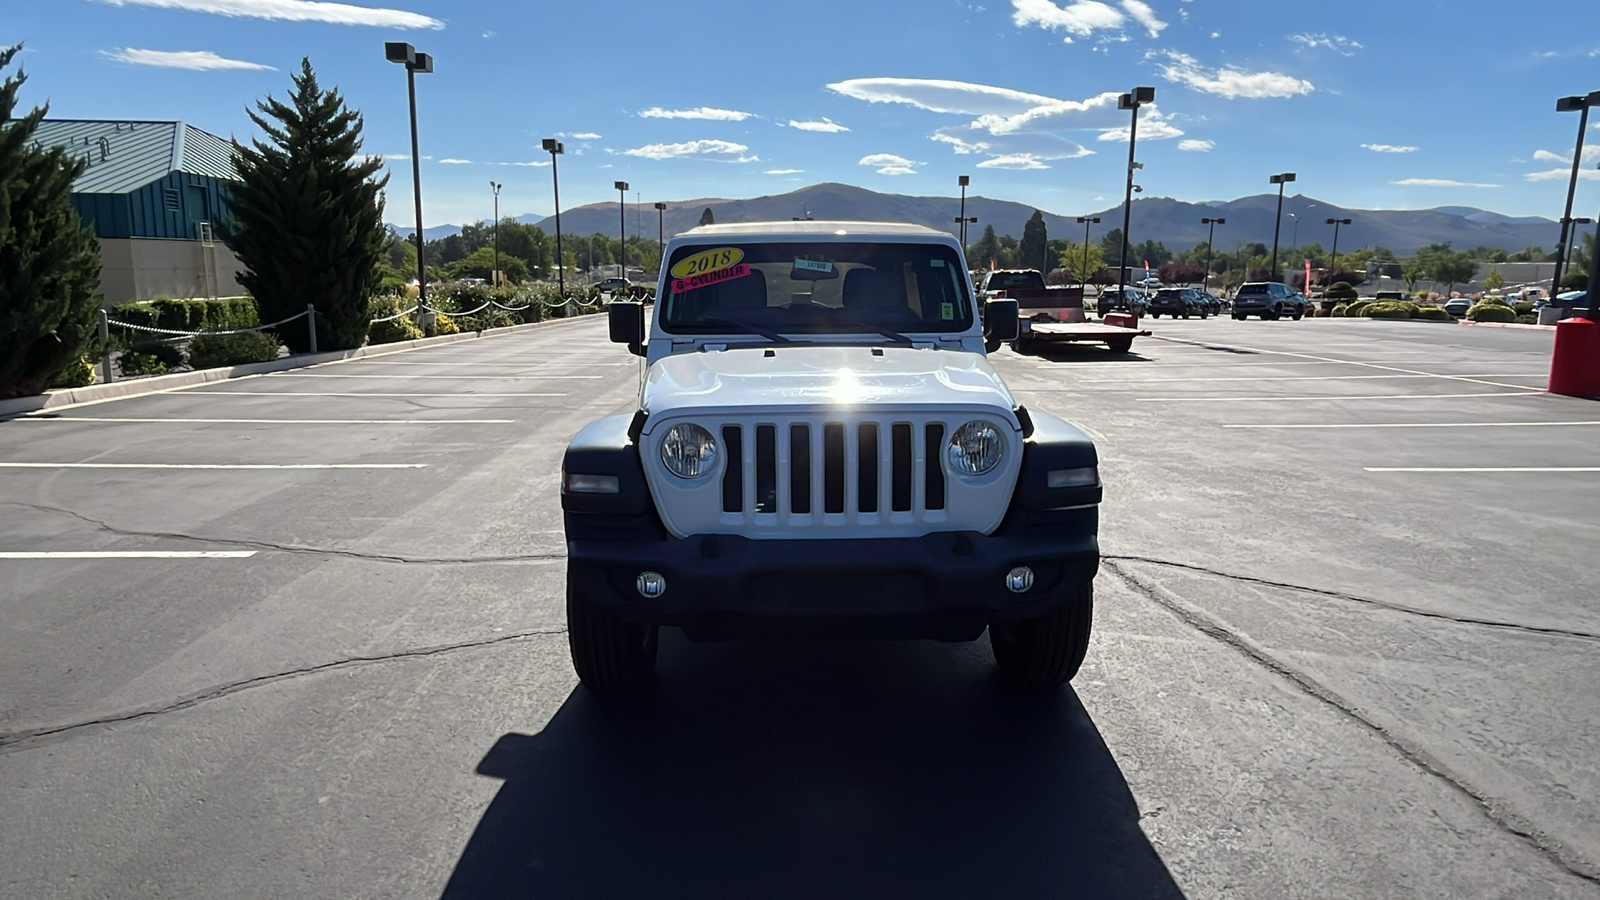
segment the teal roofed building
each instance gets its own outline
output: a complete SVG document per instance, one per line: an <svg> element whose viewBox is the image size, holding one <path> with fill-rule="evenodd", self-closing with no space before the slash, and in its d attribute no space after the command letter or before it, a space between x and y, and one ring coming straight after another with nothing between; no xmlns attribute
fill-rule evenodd
<svg viewBox="0 0 1600 900"><path fill-rule="evenodd" d="M33 136L40 145L63 147L86 164L73 186L72 202L99 239L103 263L101 290L107 304L164 296L181 298L234 296L243 292L234 277L244 268L217 236L217 225L225 215L228 186L237 181L231 165L232 143L181 121L133 121L45 119Z"/></svg>

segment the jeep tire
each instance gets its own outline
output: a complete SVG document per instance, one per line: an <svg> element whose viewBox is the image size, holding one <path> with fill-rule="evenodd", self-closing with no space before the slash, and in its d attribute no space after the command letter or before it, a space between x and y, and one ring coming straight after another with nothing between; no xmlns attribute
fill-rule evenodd
<svg viewBox="0 0 1600 900"><path fill-rule="evenodd" d="M569 648L574 667L582 683L597 694L616 697L633 697L643 693L653 682L658 643L658 626L627 622L614 613L600 607L569 582L567 589L567 613Z"/></svg>
<svg viewBox="0 0 1600 900"><path fill-rule="evenodd" d="M1067 683L1077 673L1086 655L1092 624L1093 593L1091 581L1087 581L1067 599L1040 618L1011 623L991 623L989 630L991 647L1003 681L1009 688L1019 691L1048 691Z"/></svg>

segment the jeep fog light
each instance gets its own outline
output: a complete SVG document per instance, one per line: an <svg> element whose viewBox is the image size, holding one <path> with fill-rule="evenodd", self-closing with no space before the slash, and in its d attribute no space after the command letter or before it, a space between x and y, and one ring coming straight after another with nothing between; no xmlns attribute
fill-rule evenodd
<svg viewBox="0 0 1600 900"><path fill-rule="evenodd" d="M1012 569L1006 576L1006 587L1014 593L1024 593L1033 587L1035 577L1033 570L1026 566L1020 566Z"/></svg>
<svg viewBox="0 0 1600 900"><path fill-rule="evenodd" d="M563 480L562 485L564 493L602 493L615 494L620 492L619 477L612 475L598 475L571 473L563 472Z"/></svg>
<svg viewBox="0 0 1600 900"><path fill-rule="evenodd" d="M976 420L965 423L954 431L947 449L948 460L951 468L956 474L967 476L981 476L993 470L999 463L1003 454L1003 439L999 430L990 423Z"/></svg>
<svg viewBox="0 0 1600 900"><path fill-rule="evenodd" d="M1085 467L1053 470L1047 472L1047 488L1068 488L1093 486L1099 482L1097 467Z"/></svg>
<svg viewBox="0 0 1600 900"><path fill-rule="evenodd" d="M649 599L660 598L666 591L666 581L663 575L655 572L643 572L636 578L636 589L641 596Z"/></svg>
<svg viewBox="0 0 1600 900"><path fill-rule="evenodd" d="M670 427L662 441L660 453L663 464L673 474L681 478L690 479L701 477L710 473L715 465L717 454L716 442L710 432L698 425L690 423L682 423Z"/></svg>

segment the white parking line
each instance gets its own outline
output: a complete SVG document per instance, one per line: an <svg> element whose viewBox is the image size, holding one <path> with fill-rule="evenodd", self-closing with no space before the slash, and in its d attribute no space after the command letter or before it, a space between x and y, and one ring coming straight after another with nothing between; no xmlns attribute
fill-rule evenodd
<svg viewBox="0 0 1600 900"><path fill-rule="evenodd" d="M397 398L495 398L518 397L567 397L568 393L534 392L479 392L475 391L410 393L384 392L310 392L288 391L237 391L218 390L193 392L182 396L190 397L249 396L278 397L290 396L309 397Z"/></svg>
<svg viewBox="0 0 1600 900"><path fill-rule="evenodd" d="M1600 467L1366 467L1363 471L1381 473L1562 473L1589 473L1600 472Z"/></svg>
<svg viewBox="0 0 1600 900"><path fill-rule="evenodd" d="M1189 403L1212 402L1269 402L1341 401L1354 400L1399 400L1531 396L1543 395L1545 391L1516 391L1512 392L1490 392L1443 394L1385 395L1267 396L1231 397L1177 397L1135 398L1137 402L1184 402Z"/></svg>
<svg viewBox="0 0 1600 900"><path fill-rule="evenodd" d="M1310 354L1231 345L1205 345L1200 342L1174 338L1162 338L1171 342L1205 346L1226 346L1234 349L1258 353L1282 356L1314 361L1345 364L1386 370L1404 374L1421 375L1498 387L1516 388L1521 386L1483 380L1472 376L1447 375L1425 372L1414 369L1404 369L1378 363L1325 357Z"/></svg>
<svg viewBox="0 0 1600 900"><path fill-rule="evenodd" d="M46 414L31 414L17 418L22 421L51 422L217 424L333 425L446 425L469 424L514 424L515 420L508 419L285 419L209 418L139 418L71 417Z"/></svg>
<svg viewBox="0 0 1600 900"><path fill-rule="evenodd" d="M1379 375L1330 375L1308 376L1260 376L1184 377L1180 380L1185 383L1198 382L1314 381L1335 380L1413 379L1442 377L1431 374L1383 374ZM1108 378L1098 379L1078 379L1079 383L1087 384L1098 383L1116 384L1131 383L1165 383L1174 380L1170 378L1134 378L1124 379ZM1534 373L1505 373L1501 374L1460 376L1474 378L1506 377L1529 378L1546 378L1549 372Z"/></svg>
<svg viewBox="0 0 1600 900"><path fill-rule="evenodd" d="M1590 421L1512 422L1465 422L1443 423L1359 423L1337 424L1226 424L1223 428L1242 429L1364 429L1371 428L1384 429L1407 428L1480 428L1600 426L1600 420Z"/></svg>
<svg viewBox="0 0 1600 900"><path fill-rule="evenodd" d="M503 380L555 380L566 379L597 380L606 376L598 375L443 375L384 373L336 373L316 372L307 370L273 373L264 377L273 378L339 378L394 379Z"/></svg>
<svg viewBox="0 0 1600 900"><path fill-rule="evenodd" d="M65 551L41 552L0 551L0 559L20 560L139 559L239 559L253 557L258 551Z"/></svg>
<svg viewBox="0 0 1600 900"><path fill-rule="evenodd" d="M0 468L33 469L110 469L207 470L313 470L348 469L367 470L422 469L428 464L181 464L159 463L86 463L48 462L0 462Z"/></svg>

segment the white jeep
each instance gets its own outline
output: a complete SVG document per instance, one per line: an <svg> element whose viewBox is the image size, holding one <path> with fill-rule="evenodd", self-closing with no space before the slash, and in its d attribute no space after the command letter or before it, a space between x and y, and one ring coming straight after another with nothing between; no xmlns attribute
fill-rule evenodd
<svg viewBox="0 0 1600 900"><path fill-rule="evenodd" d="M972 641L987 629L1001 675L1014 688L1050 690L1071 679L1084 659L1090 632L1101 490L1094 443L1068 422L1020 407L984 355L985 336L958 243L946 233L914 225L814 221L703 226L669 242L648 337L642 304L614 302L609 308L611 339L646 357L649 368L636 413L595 420L576 435L564 455L561 492L568 549L567 610L572 660L582 682L601 694L639 694L652 680L659 626L680 627L691 640L811 636ZM989 302L984 318L992 338L1016 337L1016 300Z"/></svg>

